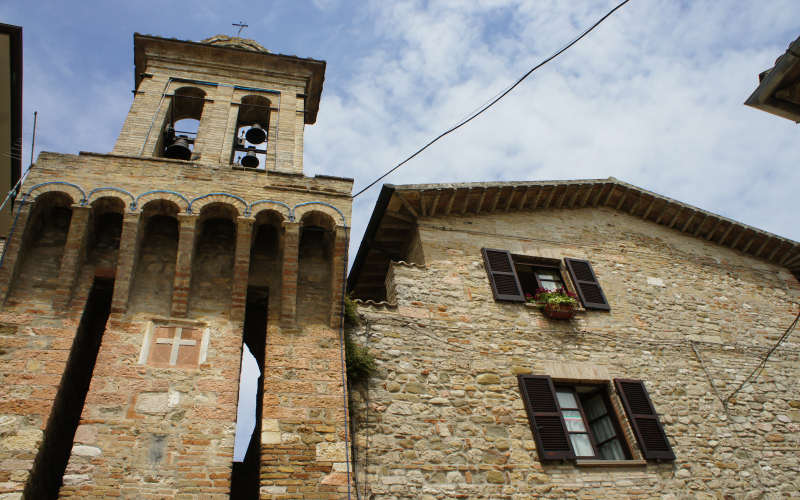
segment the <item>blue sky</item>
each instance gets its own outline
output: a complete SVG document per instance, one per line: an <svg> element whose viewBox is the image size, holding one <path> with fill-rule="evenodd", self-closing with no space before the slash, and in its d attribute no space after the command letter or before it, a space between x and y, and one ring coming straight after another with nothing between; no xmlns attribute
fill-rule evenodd
<svg viewBox="0 0 800 500"><path fill-rule="evenodd" d="M364 1L316 0L266 4L251 2L7 2L0 4L0 19L24 28L24 140L29 147L33 110L39 110L37 150L110 152L129 107L133 83L132 32L197 41L217 33L234 34L231 23L243 20L251 25L242 33L275 52L327 60L328 65L318 122L306 128L305 172L354 177L356 191L514 81L518 76L578 34L618 2L601 0ZM768 67L800 33L800 2L792 0L716 1L633 0L575 47L536 73L491 110L455 134L448 136L386 180L394 184L498 180L534 180L614 177L786 237L800 241L795 194L800 183L800 130L794 123L742 105L756 86L758 73ZM359 241L379 190L377 186L355 201L351 257Z"/></svg>

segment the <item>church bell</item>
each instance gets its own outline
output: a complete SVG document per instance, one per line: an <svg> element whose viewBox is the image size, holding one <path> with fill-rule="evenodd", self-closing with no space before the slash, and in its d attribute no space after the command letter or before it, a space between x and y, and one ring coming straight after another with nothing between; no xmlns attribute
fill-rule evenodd
<svg viewBox="0 0 800 500"><path fill-rule="evenodd" d="M165 150L165 156L168 158L186 160L190 160L192 151L189 146L190 142L189 138L185 136L177 136L167 147Z"/></svg>
<svg viewBox="0 0 800 500"><path fill-rule="evenodd" d="M251 150L246 153L246 154L241 160L240 162L243 167L252 168L257 168L260 162L255 153Z"/></svg>
<svg viewBox="0 0 800 500"><path fill-rule="evenodd" d="M252 144L260 144L267 140L267 135L265 131L260 124L256 123L246 132L245 137L248 142Z"/></svg>

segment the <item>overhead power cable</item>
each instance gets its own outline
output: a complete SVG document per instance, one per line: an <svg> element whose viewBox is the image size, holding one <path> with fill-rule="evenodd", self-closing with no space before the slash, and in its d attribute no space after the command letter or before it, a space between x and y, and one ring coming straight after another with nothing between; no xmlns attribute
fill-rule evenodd
<svg viewBox="0 0 800 500"><path fill-rule="evenodd" d="M353 199L357 197L428 148L442 138L460 128L476 118L502 99L521 83L536 70L548 63L570 48L587 35L620 8L631 0L624 0L609 11L597 21L570 42L535 66L529 70L498 96L493 99L463 120L440 134L428 142L405 159L396 165L352 196Z"/></svg>

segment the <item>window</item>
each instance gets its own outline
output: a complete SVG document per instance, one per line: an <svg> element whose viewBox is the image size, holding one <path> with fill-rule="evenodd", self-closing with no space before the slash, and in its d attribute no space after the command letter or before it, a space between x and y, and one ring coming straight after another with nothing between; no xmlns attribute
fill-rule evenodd
<svg viewBox="0 0 800 500"><path fill-rule="evenodd" d="M266 169L267 145L268 147L271 104L267 98L257 95L247 95L242 98L239 106L233 144L232 159L232 164L251 169Z"/></svg>
<svg viewBox="0 0 800 500"><path fill-rule="evenodd" d="M206 94L200 89L193 87L181 87L174 92L160 139L157 146L158 156L175 159L190 160L193 154Z"/></svg>
<svg viewBox="0 0 800 500"><path fill-rule="evenodd" d="M551 378L545 375L520 375L518 379L521 393L537 448L537 452L541 460L595 459L604 460L624 460L632 458L624 439L621 426L610 400L608 384L560 383L554 384ZM615 379L614 383L645 459L675 460L674 455L643 382L639 380Z"/></svg>
<svg viewBox="0 0 800 500"><path fill-rule="evenodd" d="M509 251L483 248L482 255L495 300L499 301L524 302L526 293L534 295L537 288L558 289L567 283L562 276L560 261L517 255L512 255ZM589 261L571 258L564 258L564 265L585 309L609 310L611 309Z"/></svg>

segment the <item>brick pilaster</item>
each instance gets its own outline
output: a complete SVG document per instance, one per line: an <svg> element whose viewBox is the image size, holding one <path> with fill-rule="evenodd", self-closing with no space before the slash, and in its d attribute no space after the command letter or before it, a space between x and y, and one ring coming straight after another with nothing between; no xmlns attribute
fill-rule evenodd
<svg viewBox="0 0 800 500"><path fill-rule="evenodd" d="M335 230L333 249L333 257L331 260L331 288L332 286L331 294L332 302L330 323L332 328L337 328L341 325L342 303L342 298L345 268L344 267L347 261L348 245L348 228L341 226L337 226Z"/></svg>
<svg viewBox="0 0 800 500"><path fill-rule="evenodd" d="M17 202L18 206L18 212L16 216L16 223L13 223L12 230L7 237L3 262L0 268L0 304L4 304L12 283L19 273L19 254L24 242L24 238L33 205L33 201L27 201L23 202Z"/></svg>
<svg viewBox="0 0 800 500"><path fill-rule="evenodd" d="M292 222L284 222L284 241L281 292L281 323L286 326L290 326L295 324L296 317L298 270L299 248L299 234L300 224Z"/></svg>
<svg viewBox="0 0 800 500"><path fill-rule="evenodd" d="M191 280L192 258L194 247L195 234L197 217L193 215L183 214L178 214L179 226L179 239L174 279L171 312L171 316L182 317L186 317L188 310L188 303Z"/></svg>
<svg viewBox="0 0 800 500"><path fill-rule="evenodd" d="M72 212L69 229L61 260L58 278L58 284L53 301L53 307L57 310L65 309L70 300L80 267L81 262L85 259L91 211L91 206L72 205Z"/></svg>
<svg viewBox="0 0 800 500"><path fill-rule="evenodd" d="M112 300L112 312L118 313L122 313L127 310L128 302L138 255L137 251L139 246L141 213L126 213L123 218L122 229L115 276L114 294Z"/></svg>
<svg viewBox="0 0 800 500"><path fill-rule="evenodd" d="M237 217L237 235L234 259L233 280L231 296L232 303L231 304L230 317L232 321L243 321L246 302L247 287L248 283L253 224L256 218L248 217Z"/></svg>

